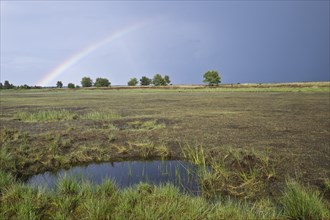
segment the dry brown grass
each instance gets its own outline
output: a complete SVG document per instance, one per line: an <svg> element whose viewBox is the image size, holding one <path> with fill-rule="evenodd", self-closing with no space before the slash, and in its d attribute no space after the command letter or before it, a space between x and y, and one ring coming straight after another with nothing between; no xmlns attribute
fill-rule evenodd
<svg viewBox="0 0 330 220"><path fill-rule="evenodd" d="M191 89L167 90L156 88L152 90L67 90L9 91L1 92L0 109L0 143L4 158L9 155L12 162L8 168L19 175L26 175L83 162L130 159L168 155L175 159L181 156L180 143L196 143L203 146L208 160L212 157L218 160L223 158L223 153L227 147L244 150L254 149L259 152L266 152L274 161L277 179L284 184L286 175L294 175L297 171L301 172L304 181L319 186L319 180L329 176L328 162L330 158L328 153L330 138L330 101L328 92L319 92L318 88L313 92L292 92L274 91L266 92L262 89L256 91L244 92L228 90L224 92L220 89ZM16 120L15 115L19 112L29 112L46 111L50 109L65 110L80 116L76 119L45 122L27 122ZM110 112L118 117L102 120L102 115L86 120L79 118L89 112ZM317 85L329 90L329 82L304 86L310 90ZM143 143L139 140L148 140L152 142L152 147L138 147ZM269 188L275 196L280 189L279 184ZM134 121L141 127L147 122L145 129L132 129ZM48 152L53 143L55 154ZM59 135L59 142L54 142L55 135ZM248 180L252 178L241 176Z"/></svg>

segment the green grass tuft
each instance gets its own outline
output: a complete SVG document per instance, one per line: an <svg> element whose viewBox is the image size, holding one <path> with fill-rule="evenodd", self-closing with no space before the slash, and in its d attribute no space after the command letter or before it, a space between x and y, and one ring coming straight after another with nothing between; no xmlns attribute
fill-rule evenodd
<svg viewBox="0 0 330 220"><path fill-rule="evenodd" d="M0 166L1 168L6 170L15 171L15 161L12 155L9 150L8 150L6 146L2 145L2 147L0 144Z"/></svg>
<svg viewBox="0 0 330 220"><path fill-rule="evenodd" d="M188 144L184 144L181 148L184 159L185 158L189 160L193 163L197 165L203 165L205 168L206 164L206 161L205 157L204 148L201 146L193 146Z"/></svg>
<svg viewBox="0 0 330 220"><path fill-rule="evenodd" d="M228 197L221 197L216 200L209 201L200 196L191 196L180 192L178 188L170 184L158 186L142 183L123 190L118 190L115 184L110 180L106 180L100 185L94 186L88 181L79 181L66 177L62 179L58 188L56 191L48 192L39 188L31 188L14 181L11 176L3 172L0 172L0 177L5 180L7 187L0 196L1 201L0 210L0 218L3 219L329 219L329 212L320 197L318 193L308 188L304 188L294 181L288 181L286 190L281 201L283 211L277 208L276 204L269 199L261 199L255 202L244 200L238 200Z"/></svg>
<svg viewBox="0 0 330 220"><path fill-rule="evenodd" d="M114 119L120 118L120 116L114 113L110 112L103 112L94 111L87 113L82 116L81 115L81 119L90 120L99 120L106 121Z"/></svg>
<svg viewBox="0 0 330 220"><path fill-rule="evenodd" d="M267 156L255 151L229 150L224 156L222 160L216 160L211 157L206 165L206 156L202 147L192 147L187 145L182 148L182 150L184 157L196 164L202 166L198 174L200 177L200 185L204 196L208 198L217 198L226 195L239 198L248 199L255 198L264 193L266 186L276 178L274 169L270 160Z"/></svg>
<svg viewBox="0 0 330 220"><path fill-rule="evenodd" d="M117 189L116 184L112 181L114 180L108 179L104 179L106 180L103 180L102 184L99 185L96 190L98 194L99 194L106 195L104 196L110 197L117 194Z"/></svg>
<svg viewBox="0 0 330 220"><path fill-rule="evenodd" d="M74 178L70 178L65 176L58 182L57 188L60 193L60 194L65 195L74 195L78 194L79 190L79 185L78 181Z"/></svg>
<svg viewBox="0 0 330 220"><path fill-rule="evenodd" d="M330 192L330 179L328 178L327 178L324 180L325 190Z"/></svg>
<svg viewBox="0 0 330 220"><path fill-rule="evenodd" d="M2 190L3 191L7 188L14 183L14 178L10 173L4 172L4 171L0 169L0 195L2 194Z"/></svg>
<svg viewBox="0 0 330 220"><path fill-rule="evenodd" d="M319 192L311 189L311 188L301 186L300 184L292 180L288 180L286 184L286 189L282 198L281 202L284 211L284 215L291 219L329 219L330 217L329 211L326 206L321 197Z"/></svg>
<svg viewBox="0 0 330 220"><path fill-rule="evenodd" d="M23 121L30 122L47 122L58 121L73 120L78 118L78 116L76 114L64 109L59 109L61 110L49 110L33 112L20 112L16 113L15 118L16 118Z"/></svg>
<svg viewBox="0 0 330 220"><path fill-rule="evenodd" d="M142 158L146 159L150 158L154 154L155 148L155 144L152 140L146 139L141 139L138 141L130 142L130 141L128 142L129 146L129 148L135 151L137 151ZM119 147L118 150L120 150Z"/></svg>

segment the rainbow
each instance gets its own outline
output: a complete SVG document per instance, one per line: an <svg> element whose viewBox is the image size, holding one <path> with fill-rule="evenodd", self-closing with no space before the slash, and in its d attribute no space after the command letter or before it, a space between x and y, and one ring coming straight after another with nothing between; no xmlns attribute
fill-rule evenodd
<svg viewBox="0 0 330 220"><path fill-rule="evenodd" d="M36 82L36 85L43 86L49 86L51 82L52 82L70 68L82 59L94 51L101 47L118 39L147 25L149 23L147 22L143 22L132 25L131 25L120 30L116 31L109 36L106 37L101 40L91 44L85 48L81 50L80 50L72 55L59 65L50 72L46 74L43 78Z"/></svg>

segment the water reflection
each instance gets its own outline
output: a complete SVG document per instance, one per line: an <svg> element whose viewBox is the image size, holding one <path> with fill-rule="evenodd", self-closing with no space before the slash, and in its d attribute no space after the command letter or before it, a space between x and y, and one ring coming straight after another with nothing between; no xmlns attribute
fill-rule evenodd
<svg viewBox="0 0 330 220"><path fill-rule="evenodd" d="M137 184L141 182L145 182L156 185L168 183L168 182L180 188L181 191L189 192L197 195L199 191L198 186L198 167L188 162L176 160L162 161L158 160L156 161L130 161L94 164L90 164L86 166L79 166L73 167L67 170L62 169L54 173L51 172L47 172L30 177L27 181L26 184L33 186L41 186L50 189L55 189L58 181L65 176L70 177L87 180L94 184L100 184L105 179L113 179L119 188L125 188Z"/></svg>

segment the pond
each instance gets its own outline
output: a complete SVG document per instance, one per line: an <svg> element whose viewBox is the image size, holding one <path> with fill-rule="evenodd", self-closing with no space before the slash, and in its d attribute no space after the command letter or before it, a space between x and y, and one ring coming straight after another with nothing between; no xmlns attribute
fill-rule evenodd
<svg viewBox="0 0 330 220"><path fill-rule="evenodd" d="M199 187L198 166L192 164L188 162L177 160L156 160L152 161L133 161L97 163L91 164L84 166L77 166L66 170L62 169L54 173L50 172L47 172L30 177L26 182L27 185L34 186L41 186L47 189L55 189L58 181L65 176L87 180L93 184L99 184L106 179L112 179L119 188L123 188L135 185L141 182L144 182L155 185L170 183L178 187L183 192L187 192L195 195L199 194Z"/></svg>

